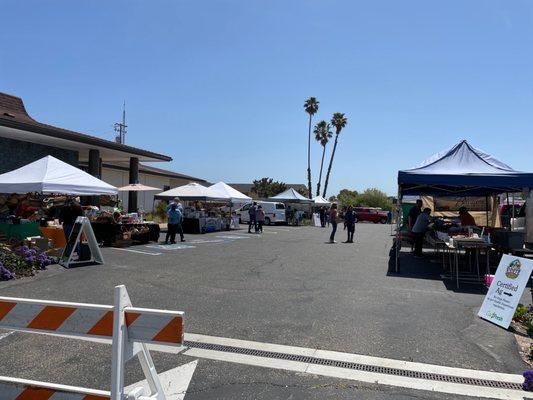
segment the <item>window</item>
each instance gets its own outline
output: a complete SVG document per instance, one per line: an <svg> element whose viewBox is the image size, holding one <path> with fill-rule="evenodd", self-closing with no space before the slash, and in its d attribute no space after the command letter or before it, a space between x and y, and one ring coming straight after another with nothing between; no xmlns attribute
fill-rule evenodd
<svg viewBox="0 0 533 400"><path fill-rule="evenodd" d="M278 209L283 210L285 209L285 205L282 203L276 203L276 207L274 208Z"/></svg>
<svg viewBox="0 0 533 400"><path fill-rule="evenodd" d="M250 204L248 204L242 207L242 211L246 211L250 208Z"/></svg>

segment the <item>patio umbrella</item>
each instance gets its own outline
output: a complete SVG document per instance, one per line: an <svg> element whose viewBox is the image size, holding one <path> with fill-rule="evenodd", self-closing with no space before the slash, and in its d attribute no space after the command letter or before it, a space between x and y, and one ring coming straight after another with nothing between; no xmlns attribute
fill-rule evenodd
<svg viewBox="0 0 533 400"><path fill-rule="evenodd" d="M133 183L135 184L131 184L118 188L118 191L124 191L128 192L133 191L159 191L162 189L158 188L149 186L138 183Z"/></svg>

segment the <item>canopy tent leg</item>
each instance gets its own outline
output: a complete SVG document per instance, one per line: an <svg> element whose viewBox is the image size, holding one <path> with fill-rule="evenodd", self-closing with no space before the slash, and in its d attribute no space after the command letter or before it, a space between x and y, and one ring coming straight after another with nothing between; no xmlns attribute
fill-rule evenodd
<svg viewBox="0 0 533 400"><path fill-rule="evenodd" d="M398 186L397 207L397 219L396 224L395 247L395 273L399 273L400 270L399 265L399 255L402 241L401 236L401 220L402 222L401 214L402 206L401 208L402 200L401 190Z"/></svg>
<svg viewBox="0 0 533 400"><path fill-rule="evenodd" d="M486 226L489 227L489 208L488 195L486 195L486 200L485 204L486 208Z"/></svg>

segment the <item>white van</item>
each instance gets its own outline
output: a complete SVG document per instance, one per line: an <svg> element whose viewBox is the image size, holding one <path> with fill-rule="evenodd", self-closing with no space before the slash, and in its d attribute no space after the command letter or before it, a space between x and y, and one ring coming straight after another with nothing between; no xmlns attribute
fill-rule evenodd
<svg viewBox="0 0 533 400"><path fill-rule="evenodd" d="M265 213L265 225L275 224L279 223L284 225L286 222L285 205L279 202L275 202L257 201L257 205L261 205ZM249 213L248 211L252 203L249 203L236 210L236 213L239 218L240 223L249 223Z"/></svg>

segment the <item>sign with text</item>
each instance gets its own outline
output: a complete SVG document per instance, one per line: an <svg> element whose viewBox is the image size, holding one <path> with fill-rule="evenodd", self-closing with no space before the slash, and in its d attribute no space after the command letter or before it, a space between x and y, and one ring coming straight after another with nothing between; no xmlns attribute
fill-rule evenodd
<svg viewBox="0 0 533 400"><path fill-rule="evenodd" d="M523 292L527 284L533 269L533 260L509 255L503 255L493 280L486 295L483 303L478 313L478 316L502 327L506 329L509 327L515 311Z"/></svg>

